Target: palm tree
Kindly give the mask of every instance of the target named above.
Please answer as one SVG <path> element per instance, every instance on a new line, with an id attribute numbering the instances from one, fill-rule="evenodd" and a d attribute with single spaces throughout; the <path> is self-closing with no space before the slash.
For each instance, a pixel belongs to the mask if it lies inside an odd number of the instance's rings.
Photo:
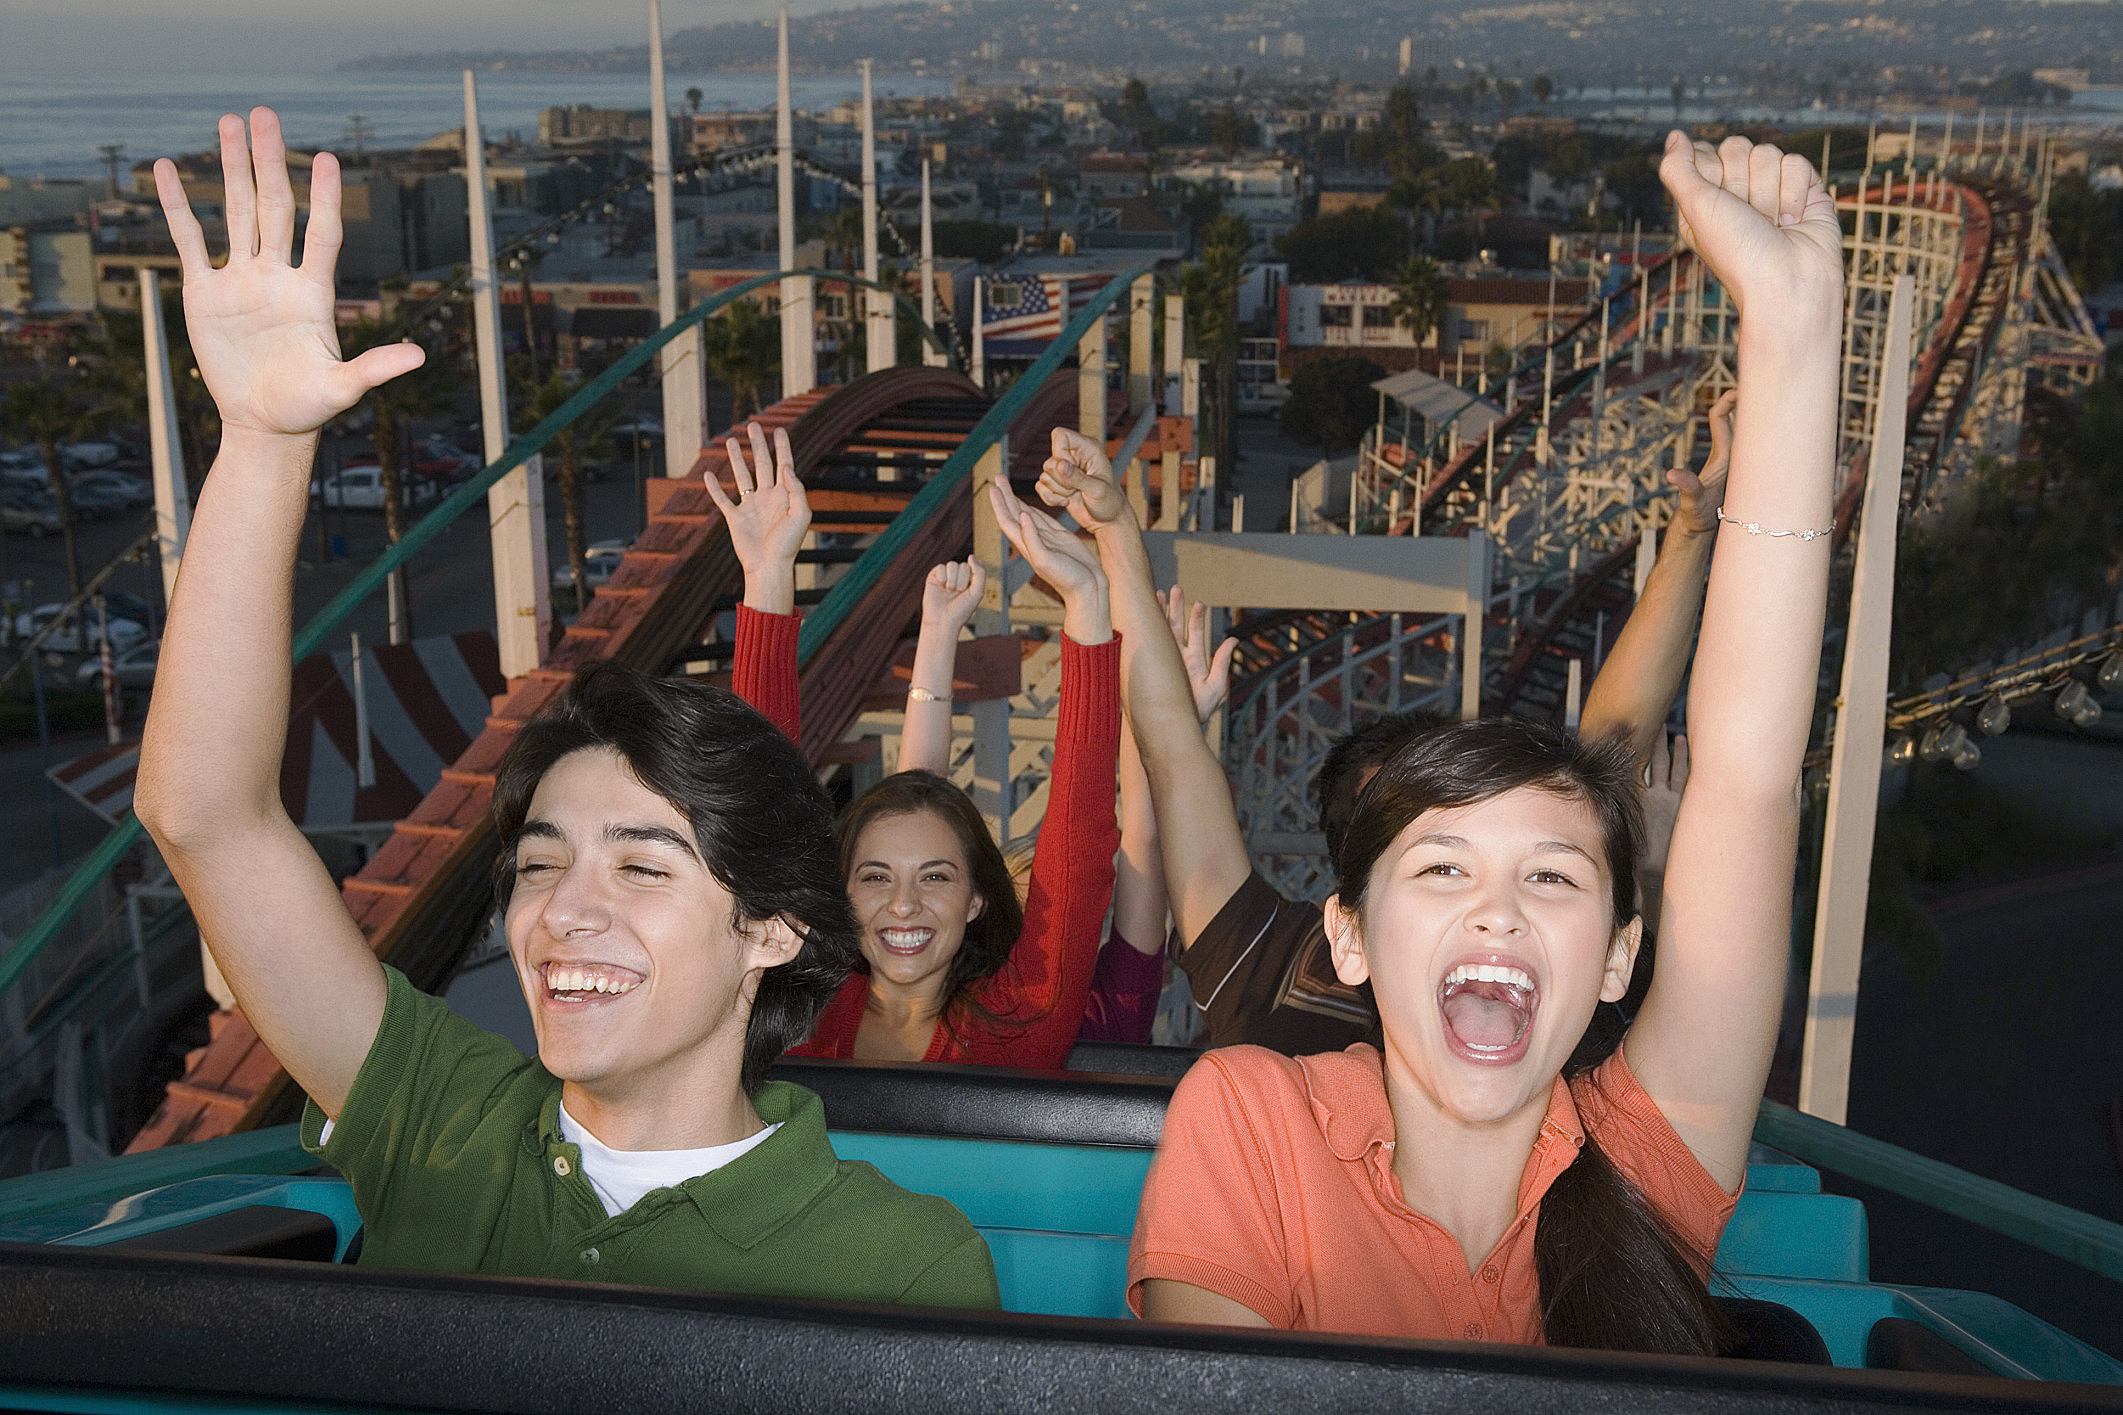
<path id="1" fill-rule="evenodd" d="M 387 539 L 395 545 L 407 529 L 403 470 L 410 464 L 412 420 L 447 410 L 450 380 L 441 357 L 433 352 L 420 367 L 373 389 L 368 397 L 373 416 L 372 437 L 375 444 Z M 340 334 L 342 347 L 347 358 L 379 345 L 398 341 L 405 336 L 398 325 L 364 318 Z M 405 643 L 413 637 L 412 618 L 406 573 L 402 566 L 391 573 L 389 591 L 397 611 L 391 619 L 392 643 Z"/>
<path id="2" fill-rule="evenodd" d="M 704 96 L 703 91 L 697 86 L 689 86 L 685 92 L 685 97 L 691 113 L 698 115 Z"/>
<path id="3" fill-rule="evenodd" d="M 109 309 L 99 314 L 100 329 L 76 347 L 89 396 L 120 422 L 144 423 L 148 417 L 147 384 L 142 316 L 131 310 Z M 195 494 L 207 468 L 205 449 L 215 411 L 211 399 L 206 397 L 189 346 L 179 290 L 172 283 L 163 293 L 163 325 L 166 332 L 180 451 L 190 490 Z"/>
<path id="4" fill-rule="evenodd" d="M 8 388 L 4 406 L 7 423 L 16 434 L 39 446 L 60 520 L 70 599 L 80 593 L 81 579 L 76 542 L 76 527 L 71 493 L 60 446 L 87 436 L 107 421 L 107 411 L 84 401 L 73 388 L 59 382 L 47 371 L 37 378 Z"/>
<path id="5" fill-rule="evenodd" d="M 608 434 L 619 416 L 616 408 L 600 402 L 551 439 L 546 449 L 556 459 L 558 490 L 562 504 L 566 553 L 578 610 L 586 604 L 589 593 L 586 576 L 584 463 L 602 459 L 609 451 Z M 557 411 L 577 390 L 556 370 L 522 398 L 516 420 L 518 432 L 527 431 Z"/>
<path id="6" fill-rule="evenodd" d="M 1396 320 L 1408 328 L 1419 347 L 1442 322 L 1446 312 L 1448 296 L 1446 278 L 1441 268 L 1427 254 L 1417 253 L 1409 256 L 1397 270 L 1392 287 L 1394 294 L 1388 308 Z"/>
<path id="7" fill-rule="evenodd" d="M 1242 278 L 1244 254 L 1251 245 L 1251 233 L 1243 220 L 1227 212 L 1210 223 L 1201 235 L 1201 261 L 1182 270 L 1182 287 L 1199 352 L 1209 365 L 1209 418 L 1211 446 L 1223 475 L 1228 478 L 1235 467 L 1235 425 L 1236 373 L 1241 334 L 1237 311 L 1238 289 Z"/>
<path id="8" fill-rule="evenodd" d="M 702 326 L 705 365 L 711 374 L 731 389 L 733 424 L 761 405 L 760 390 L 779 375 L 779 330 L 750 298 L 737 300 Z"/>

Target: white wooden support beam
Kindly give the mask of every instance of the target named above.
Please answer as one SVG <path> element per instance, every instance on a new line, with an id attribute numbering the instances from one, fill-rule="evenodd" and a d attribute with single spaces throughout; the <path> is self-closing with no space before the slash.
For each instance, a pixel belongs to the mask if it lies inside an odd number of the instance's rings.
<path id="1" fill-rule="evenodd" d="M 999 438 L 977 462 L 974 470 L 973 505 L 975 554 L 987 573 L 981 606 L 974 614 L 973 627 L 976 636 L 1007 634 L 1010 628 L 1009 595 L 1005 582 L 1005 562 L 1010 552 L 992 510 L 986 487 L 1007 475 L 1007 437 Z M 1006 699 L 994 699 L 974 704 L 974 802 L 1000 844 L 1007 847 L 1011 800 L 1010 702 Z"/>
<path id="2" fill-rule="evenodd" d="M 156 538 L 165 607 L 171 602 L 189 528 L 191 507 L 177 419 L 177 407 L 156 269 L 144 265 L 139 269 L 142 311 L 152 478 L 155 501 Z"/>
<path id="3" fill-rule="evenodd" d="M 810 277 L 784 275 L 779 284 L 782 361 L 781 392 L 784 398 L 807 392 L 816 386 L 813 282 Z M 779 269 L 786 272 L 796 266 L 795 213 L 793 156 L 793 118 L 789 71 L 787 8 L 783 5 L 778 15 L 777 52 L 776 161 Z"/>
<path id="4" fill-rule="evenodd" d="M 872 89 L 872 60 L 862 60 L 862 227 L 864 247 L 864 277 L 873 282 L 881 280 L 879 248 L 875 137 Z M 896 344 L 892 298 L 886 292 L 866 287 L 862 292 L 862 306 L 865 312 L 866 371 L 877 372 L 896 365 Z"/>
<path id="5" fill-rule="evenodd" d="M 650 0 L 651 186 L 654 217 L 659 326 L 667 326 L 677 318 L 680 302 L 676 257 L 676 219 L 668 101 L 665 88 L 660 0 Z M 682 479 L 692 471 L 704 442 L 706 392 L 702 356 L 702 336 L 697 326 L 665 345 L 659 354 L 664 438 L 665 476 Z"/>
<path id="6" fill-rule="evenodd" d="M 1827 812 L 1800 1076 L 1799 1109 L 1839 1124 L 1846 1123 L 1852 1047 L 1882 763 L 1898 513 L 1904 457 L 1914 281 L 1904 273 L 1893 284 L 1855 568 L 1840 701 L 1832 745 Z"/>
<path id="7" fill-rule="evenodd" d="M 1479 716 L 1483 671 L 1483 632 L 1491 573 L 1491 548 L 1488 536 L 1477 529 L 1465 536 L 1465 577 L 1462 596 L 1461 673 L 1460 719 L 1470 722 Z"/>
<path id="8" fill-rule="evenodd" d="M 1107 320 L 1103 317 L 1093 321 L 1078 342 L 1078 432 L 1103 446 L 1107 425 Z"/>
<path id="9" fill-rule="evenodd" d="M 1131 415 L 1153 404 L 1155 397 L 1154 351 L 1156 318 L 1154 276 L 1147 274 L 1138 278 L 1131 287 L 1129 298 L 1130 328 L 1127 388 Z"/>
<path id="10" fill-rule="evenodd" d="M 497 480 L 488 494 L 500 671 L 509 679 L 529 674 L 542 661 L 551 628 L 542 468 L 536 457 Z M 470 288 L 480 389 L 483 450 L 487 463 L 499 460 L 510 438 L 503 364 L 498 291 L 494 275 L 492 232 L 475 77 L 470 69 L 463 71 L 470 254 Z"/>

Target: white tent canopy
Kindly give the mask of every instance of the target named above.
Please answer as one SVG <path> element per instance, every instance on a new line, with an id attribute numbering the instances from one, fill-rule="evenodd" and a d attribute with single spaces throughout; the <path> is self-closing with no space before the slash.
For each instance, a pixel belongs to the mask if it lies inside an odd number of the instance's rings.
<path id="1" fill-rule="evenodd" d="M 1423 419 L 1427 425 L 1438 429 L 1448 422 L 1454 424 L 1461 441 L 1475 441 L 1485 436 L 1491 426 L 1505 415 L 1501 407 L 1450 382 L 1412 368 L 1371 383 L 1373 389 Z"/>

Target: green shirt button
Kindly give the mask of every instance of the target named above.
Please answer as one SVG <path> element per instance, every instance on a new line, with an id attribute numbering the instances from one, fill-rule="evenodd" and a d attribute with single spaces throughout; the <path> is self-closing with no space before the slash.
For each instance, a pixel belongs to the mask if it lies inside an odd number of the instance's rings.
<path id="1" fill-rule="evenodd" d="M 600 1259 L 600 1254 L 598 1248 L 592 1247 L 584 1250 L 580 1253 L 580 1260 L 586 1265 L 596 1265 Z"/>
<path id="2" fill-rule="evenodd" d="M 553 1167 L 556 1174 L 562 1177 L 568 1176 L 571 1172 L 571 1166 L 567 1156 L 556 1156 L 553 1162 Z"/>

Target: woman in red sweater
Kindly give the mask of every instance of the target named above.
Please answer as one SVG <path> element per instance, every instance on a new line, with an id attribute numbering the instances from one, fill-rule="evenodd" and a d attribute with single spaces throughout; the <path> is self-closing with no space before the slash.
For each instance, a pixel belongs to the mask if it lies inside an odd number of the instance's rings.
<path id="1" fill-rule="evenodd" d="M 1106 582 L 1094 552 L 1050 518 L 995 484 L 989 494 L 1004 535 L 1064 602 L 1061 700 L 1048 802 L 1026 900 L 1020 905 L 1000 850 L 963 792 L 931 772 L 900 772 L 854 803 L 842 820 L 842 858 L 861 930 L 864 964 L 828 1007 L 798 1055 L 1010 1065 L 1045 1069 L 1060 1068 L 1084 1018 L 1113 881 L 1117 834 L 1113 803 L 1119 736 L 1118 641 L 1112 633 Z M 793 567 L 810 515 L 785 432 L 776 432 L 772 457 L 764 434 L 753 425 L 751 463 L 734 439 L 726 444 L 738 494 L 735 501 L 709 481 L 747 575 L 732 688 L 795 738 L 799 730 Z"/>

